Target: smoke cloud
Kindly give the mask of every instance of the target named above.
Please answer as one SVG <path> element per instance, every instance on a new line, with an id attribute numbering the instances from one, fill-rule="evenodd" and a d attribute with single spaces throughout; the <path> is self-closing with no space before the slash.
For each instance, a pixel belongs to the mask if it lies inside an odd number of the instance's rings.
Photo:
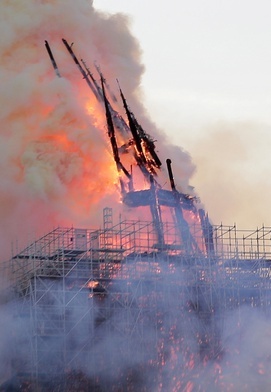
<path id="1" fill-rule="evenodd" d="M 103 107 L 95 100 L 61 42 L 62 37 L 74 43 L 74 48 L 91 68 L 95 60 L 100 66 L 109 83 L 112 87 L 117 76 L 133 110 L 153 137 L 158 139 L 158 149 L 163 162 L 169 157 L 173 160 L 176 182 L 180 191 L 186 191 L 194 169 L 190 156 L 179 147 L 171 147 L 166 137 L 158 130 L 147 116 L 141 102 L 140 82 L 144 67 L 141 63 L 140 46 L 129 30 L 129 19 L 123 15 L 106 15 L 96 11 L 92 2 L 84 0 L 72 1 L 15 0 L 0 2 L 0 75 L 2 92 L 0 99 L 0 166 L 2 175 L 0 185 L 0 233 L 1 259 L 8 258 L 11 239 L 19 238 L 19 247 L 57 225 L 94 226 L 98 224 L 101 209 L 106 206 L 119 207 L 118 178 L 106 132 Z M 99 371 L 97 363 L 88 363 L 81 348 L 87 340 L 91 340 L 95 331 L 97 357 L 102 356 L 103 381 L 105 390 L 115 382 L 116 372 L 126 386 L 131 381 L 140 391 L 232 391 L 247 390 L 254 391 L 270 389 L 270 349 L 269 319 L 250 308 L 239 310 L 224 318 L 224 328 L 219 330 L 222 344 L 221 354 L 216 360 L 204 362 L 199 351 L 198 339 L 204 336 L 206 325 L 197 319 L 194 304 L 194 292 L 180 291 L 180 285 L 187 279 L 182 270 L 176 269 L 169 278 L 163 272 L 155 289 L 146 283 L 141 292 L 128 280 L 114 290 L 122 294 L 128 291 L 134 302 L 134 315 L 140 328 L 129 341 L 131 353 L 136 352 L 139 344 L 150 347 L 147 362 L 142 361 L 142 354 L 126 357 L 121 350 L 121 331 L 113 331 L 108 335 L 107 323 L 121 327 L 118 321 L 125 309 L 117 306 L 118 301 L 112 303 L 111 313 L 105 318 L 93 295 L 82 308 L 76 306 L 69 308 L 71 321 L 88 314 L 86 323 L 81 323 L 69 337 L 68 347 L 81 352 L 69 371 L 91 378 Z M 9 350 L 15 334 L 21 338 L 15 357 L 18 362 L 25 361 L 28 350 L 27 332 L 44 326 L 33 325 L 29 319 L 14 322 L 13 303 L 1 307 L 0 340 L 1 378 L 9 372 L 9 359 L 14 359 L 14 353 Z M 51 341 L 44 353 L 44 365 L 55 362 L 52 349 L 62 351 L 61 342 Z M 44 46 L 45 39 L 50 43 L 62 77 L 57 79 Z M 51 306 L 60 300 L 60 291 L 56 283 L 46 298 Z M 228 152 L 235 146 L 240 160 L 245 158 L 245 152 L 233 133 Z M 162 367 L 158 370 L 153 364 L 158 354 Z M 57 320 L 61 320 L 63 306 L 58 308 Z M 140 278 L 147 283 L 150 277 L 143 274 Z M 221 143 L 222 130 L 214 143 Z M 153 347 L 158 340 L 161 348 Z M 149 366 L 142 370 L 142 363 Z M 202 157 L 202 168 L 206 157 Z M 228 159 L 225 155 L 225 168 Z M 93 313 L 88 312 L 91 305 Z M 203 178 L 207 181 L 206 172 Z"/>
<path id="2" fill-rule="evenodd" d="M 101 68 L 111 86 L 116 85 L 115 80 L 117 76 L 133 110 L 138 113 L 143 125 L 147 127 L 153 137 L 166 144 L 166 138 L 158 131 L 147 117 L 141 102 L 140 80 L 144 69 L 140 59 L 141 51 L 138 42 L 129 31 L 129 18 L 122 14 L 108 15 L 96 11 L 91 1 L 83 0 L 76 1 L 68 0 L 64 3 L 60 0 L 32 0 L 24 2 L 14 0 L 0 2 L 0 31 L 2 39 L 0 45 L 0 76 L 2 93 L 0 99 L 0 132 L 1 152 L 0 163 L 1 171 L 0 198 L 1 240 L 2 258 L 9 256 L 11 239 L 20 239 L 19 246 L 58 225 L 92 226 L 98 223 L 97 212 L 107 205 L 119 206 L 119 195 L 117 189 L 117 175 L 105 127 L 104 108 L 97 102 L 85 83 L 61 41 L 63 37 L 70 43 L 74 43 L 74 51 L 87 62 L 90 69 L 95 61 Z M 180 182 L 183 187 L 187 187 L 189 177 L 194 169 L 188 154 L 178 148 L 175 155 L 182 163 Z M 56 77 L 44 46 L 45 39 L 49 42 L 60 71 L 62 78 Z"/>
<path id="3" fill-rule="evenodd" d="M 268 223 L 270 219 L 268 210 L 269 200 L 268 190 L 270 186 L 269 165 L 269 158 L 270 128 L 267 124 L 254 122 L 231 122 L 221 121 L 201 129 L 197 138 L 187 138 L 186 146 L 193 156 L 197 169 L 192 181 L 196 186 L 198 192 L 212 220 L 216 223 L 232 224 L 237 223 L 238 228 L 246 228 L 253 229 Z"/>

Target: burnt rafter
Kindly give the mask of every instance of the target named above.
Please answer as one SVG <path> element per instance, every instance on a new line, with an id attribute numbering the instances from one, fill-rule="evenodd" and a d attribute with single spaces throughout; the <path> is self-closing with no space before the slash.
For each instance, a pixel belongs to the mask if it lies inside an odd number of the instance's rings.
<path id="1" fill-rule="evenodd" d="M 177 191 L 175 184 L 174 178 L 171 166 L 171 161 L 172 160 L 168 159 L 166 161 L 169 178 L 172 191 L 171 194 L 172 194 L 171 199 L 176 206 L 180 205 L 182 209 L 187 210 L 193 211 L 195 214 L 197 210 L 194 203 L 195 199 L 195 198 L 187 194 Z"/>
<path id="2" fill-rule="evenodd" d="M 114 102 L 117 102 L 117 99 L 115 95 L 112 91 L 103 74 L 100 68 L 100 65 L 99 67 L 95 61 L 94 64 L 94 65 L 100 77 L 100 79 L 103 79 L 104 85 L 109 93 L 111 98 Z"/>
<path id="3" fill-rule="evenodd" d="M 101 87 L 100 87 L 90 70 L 86 63 L 82 58 L 81 60 L 81 64 L 82 62 L 85 71 L 87 75 L 92 81 L 92 82 L 96 89 L 98 96 L 99 97 L 97 97 L 99 101 L 103 101 L 103 95 Z"/>
<path id="4" fill-rule="evenodd" d="M 67 41 L 64 39 L 62 39 L 62 41 L 78 68 L 83 77 L 97 99 L 99 100 L 99 96 L 93 84 L 88 75 L 81 65 L 76 56 L 72 48 L 72 45 L 69 45 Z"/>
<path id="5" fill-rule="evenodd" d="M 139 123 L 128 105 L 122 90 L 118 82 L 120 95 L 127 117 L 126 121 L 112 106 L 107 96 L 116 103 L 117 101 L 99 67 L 94 63 L 97 72 L 100 77 L 98 82 L 83 59 L 79 62 L 73 50 L 73 45 L 62 39 L 63 43 L 98 102 L 104 105 L 106 118 L 108 135 L 112 150 L 113 157 L 117 168 L 122 196 L 122 202 L 130 208 L 148 207 L 151 213 L 157 241 L 156 248 L 162 251 L 173 245 L 165 242 L 163 215 L 166 206 L 177 225 L 181 249 L 187 254 L 203 254 L 191 232 L 191 228 L 186 211 L 190 212 L 194 219 L 201 222 L 202 231 L 205 241 L 205 253 L 212 256 L 214 251 L 213 234 L 213 229 L 208 217 L 203 209 L 198 209 L 195 204 L 196 198 L 178 191 L 175 185 L 170 158 L 166 161 L 171 190 L 164 189 L 158 182 L 158 175 L 162 164 L 155 150 L 155 141 L 145 131 Z M 133 182 L 132 161 L 139 167 L 139 172 L 149 184 L 149 189 L 134 190 Z M 45 46 L 56 74 L 59 78 L 61 76 L 56 62 L 48 42 L 45 40 Z M 128 172 L 121 159 L 122 155 L 130 153 L 130 169 Z M 118 137 L 122 141 L 122 145 L 118 147 Z M 125 164 L 129 158 L 125 159 Z"/>
<path id="6" fill-rule="evenodd" d="M 45 40 L 45 46 L 47 51 L 52 64 L 56 74 L 60 79 L 61 75 L 56 62 L 50 47 L 48 42 L 49 41 Z"/>
<path id="7" fill-rule="evenodd" d="M 104 83 L 102 78 L 101 80 L 101 84 L 102 88 L 103 99 L 105 106 L 107 125 L 108 130 L 108 134 L 110 141 L 113 153 L 114 159 L 115 160 L 118 172 L 123 172 L 130 181 L 131 181 L 131 175 L 128 171 L 123 165 L 120 159 L 119 154 L 117 143 L 116 139 L 114 126 L 109 106 L 104 87 Z M 124 184 L 122 180 L 123 179 L 120 179 L 121 183 L 122 193 L 126 192 L 125 191 Z"/>
<path id="8" fill-rule="evenodd" d="M 155 145 L 153 140 L 143 129 L 136 119 L 134 115 L 130 110 L 121 88 L 117 80 L 119 87 L 120 95 L 124 106 L 129 124 L 130 130 L 132 134 L 136 151 L 136 159 L 139 166 L 145 166 L 148 172 L 156 176 L 156 169 L 160 169 L 162 164 L 158 156 L 155 151 Z"/>
<path id="9" fill-rule="evenodd" d="M 81 60 L 82 66 L 80 63 L 71 45 L 63 38 L 62 41 L 78 68 L 84 79 L 96 98 L 99 102 L 103 102 L 104 98 L 103 93 L 101 88 L 88 67 L 87 67 L 86 63 L 82 58 Z M 111 113 L 112 118 L 115 126 L 121 133 L 125 135 L 129 132 L 129 128 L 124 120 L 117 111 L 115 111 L 110 103 L 107 98 L 107 105 Z M 100 78 L 104 80 L 103 76 Z"/>

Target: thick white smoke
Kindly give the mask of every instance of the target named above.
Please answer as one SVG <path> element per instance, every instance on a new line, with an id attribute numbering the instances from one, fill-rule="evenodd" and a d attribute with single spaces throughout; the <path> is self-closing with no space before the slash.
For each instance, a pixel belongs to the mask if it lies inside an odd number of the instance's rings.
<path id="1" fill-rule="evenodd" d="M 0 2 L 0 76 L 2 93 L 0 99 L 0 141 L 1 145 L 0 164 L 1 171 L 0 194 L 0 228 L 1 258 L 7 258 L 10 254 L 10 239 L 19 239 L 19 247 L 25 244 L 27 236 L 31 239 L 59 225 L 95 226 L 101 209 L 107 205 L 119 204 L 119 196 L 116 188 L 117 176 L 105 127 L 104 109 L 98 103 L 82 78 L 61 40 L 63 37 L 70 43 L 74 42 L 74 49 L 80 58 L 82 57 L 91 68 L 94 62 L 101 65 L 104 74 L 111 85 L 115 85 L 115 78 L 118 77 L 133 110 L 138 112 L 143 124 L 151 127 L 150 132 L 155 139 L 158 135 L 154 127 L 144 114 L 144 109 L 140 102 L 140 79 L 144 68 L 140 61 L 140 46 L 129 30 L 129 19 L 123 15 L 105 15 L 96 11 L 91 1 L 31 0 L 25 2 L 14 0 Z M 193 168 L 189 156 L 180 149 L 176 147 L 176 155 L 181 164 L 180 181 L 181 186 L 186 187 Z M 48 40 L 59 68 L 62 78 L 57 78 L 43 44 Z M 168 154 L 160 148 L 166 159 Z M 164 142 L 160 134 L 159 141 Z"/>

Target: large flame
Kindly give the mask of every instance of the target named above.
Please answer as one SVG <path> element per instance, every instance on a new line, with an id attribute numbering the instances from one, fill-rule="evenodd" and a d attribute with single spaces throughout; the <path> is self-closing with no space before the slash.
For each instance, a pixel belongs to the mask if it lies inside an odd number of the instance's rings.
<path id="1" fill-rule="evenodd" d="M 5 257 L 10 254 L 10 239 L 19 237 L 25 240 L 21 233 L 39 235 L 57 225 L 93 226 L 97 224 L 96 215 L 100 215 L 101 209 L 107 205 L 114 206 L 119 203 L 119 195 L 116 189 L 118 174 L 112 157 L 111 148 L 106 132 L 104 108 L 96 99 L 84 81 L 62 43 L 62 38 L 66 38 L 76 49 L 90 67 L 96 62 L 102 65 L 102 70 L 110 84 L 114 84 L 115 78 L 121 76 L 121 83 L 133 106 L 140 114 L 147 124 L 152 125 L 143 114 L 144 110 L 137 99 L 141 75 L 144 69 L 140 61 L 140 47 L 129 31 L 128 21 L 126 17 L 120 14 L 111 16 L 98 13 L 90 1 L 56 0 L 31 0 L 27 2 L 13 1 L 1 1 L 0 10 L 0 30 L 1 34 L 0 51 L 0 67 L 2 95 L 0 105 L 1 131 L 1 153 L 0 162 L 2 175 L 0 188 L 1 244 Z M 179 159 L 186 163 L 181 167 L 185 172 L 181 181 L 186 183 L 193 169 L 189 157 L 178 148 Z M 62 77 L 57 77 L 44 47 L 45 39 L 50 43 Z"/>

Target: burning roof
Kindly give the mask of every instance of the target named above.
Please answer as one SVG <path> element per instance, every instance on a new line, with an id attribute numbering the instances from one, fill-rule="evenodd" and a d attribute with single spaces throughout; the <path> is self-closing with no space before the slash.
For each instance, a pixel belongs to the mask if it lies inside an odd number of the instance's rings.
<path id="1" fill-rule="evenodd" d="M 109 205 L 122 214 L 129 210 L 129 206 L 125 209 L 119 204 L 120 194 L 116 190 L 120 183 L 120 174 L 127 187 L 131 182 L 126 174 L 131 175 L 135 190 L 150 187 L 149 174 L 159 173 L 162 186 L 168 181 L 160 162 L 164 165 L 169 156 L 173 161 L 176 178 L 182 192 L 187 193 L 189 178 L 194 168 L 189 155 L 177 147 L 169 147 L 165 137 L 150 120 L 146 114 L 140 98 L 140 81 L 144 68 L 141 62 L 139 44 L 130 32 L 128 20 L 124 15 L 105 15 L 96 11 L 90 2 L 84 1 L 78 3 L 68 0 L 64 7 L 61 1 L 31 1 L 24 5 L 17 1 L 2 6 L 1 27 L 4 38 L 0 45 L 3 98 L 0 109 L 2 146 L 1 171 L 3 175 L 1 186 L 1 216 L 2 222 L 1 245 L 5 250 L 3 258 L 10 254 L 10 241 L 18 235 L 24 243 L 59 225 L 89 226 L 100 224 L 100 210 Z M 123 169 L 119 172 L 112 157 L 112 148 L 105 123 L 102 89 L 97 64 L 101 64 L 103 72 L 107 79 L 104 84 L 114 122 L 118 150 Z M 140 141 L 130 145 L 131 134 L 122 101 L 116 102 L 115 76 L 119 76 L 122 92 L 140 120 L 137 125 Z M 58 76 L 54 74 L 50 60 L 43 48 L 44 39 L 50 44 L 55 61 L 54 67 L 58 69 Z M 82 75 L 77 71 L 68 51 L 68 46 L 74 51 L 83 70 Z M 144 176 L 135 161 L 133 154 L 139 147 L 138 157 L 144 164 Z M 92 92 L 87 84 L 84 75 L 88 76 L 92 86 Z M 136 217 L 147 217 L 137 209 Z M 131 156 L 134 163 L 132 175 L 130 166 Z M 155 139 L 159 140 L 158 148 L 154 149 Z M 88 68 L 94 61 L 96 65 L 93 70 Z M 97 82 L 96 86 L 91 76 L 92 72 Z M 81 54 L 85 61 L 81 63 Z M 151 130 L 144 133 L 143 129 Z"/>
<path id="2" fill-rule="evenodd" d="M 129 107 L 123 92 L 118 81 L 120 97 L 127 117 L 127 123 L 119 112 L 112 107 L 108 94 L 116 104 L 118 100 L 112 92 L 100 68 L 96 66 L 100 80 L 98 82 L 83 58 L 79 61 L 73 49 L 73 44 L 69 44 L 63 37 L 62 41 L 96 100 L 104 106 L 107 126 L 107 134 L 110 142 L 113 158 L 115 163 L 119 181 L 119 187 L 123 203 L 129 207 L 149 207 L 155 230 L 157 234 L 157 248 L 162 249 L 168 246 L 164 241 L 162 207 L 167 207 L 173 215 L 172 219 L 177 223 L 182 246 L 187 253 L 195 253 L 212 251 L 212 237 L 211 226 L 207 216 L 202 208 L 198 209 L 196 203 L 196 197 L 180 192 L 176 189 L 170 158 L 166 160 L 171 190 L 163 189 L 159 181 L 160 172 L 162 167 L 162 163 L 156 151 L 155 141 L 142 127 Z M 206 249 L 200 249 L 189 230 L 189 223 L 184 216 L 184 211 L 188 211 L 190 219 L 203 223 L 203 234 L 207 236 L 206 241 Z M 44 43 L 57 77 L 62 77 L 48 41 Z M 135 175 L 140 176 L 140 188 L 145 183 L 145 189 L 135 189 L 134 182 Z M 206 231 L 206 227 L 211 228 Z"/>

